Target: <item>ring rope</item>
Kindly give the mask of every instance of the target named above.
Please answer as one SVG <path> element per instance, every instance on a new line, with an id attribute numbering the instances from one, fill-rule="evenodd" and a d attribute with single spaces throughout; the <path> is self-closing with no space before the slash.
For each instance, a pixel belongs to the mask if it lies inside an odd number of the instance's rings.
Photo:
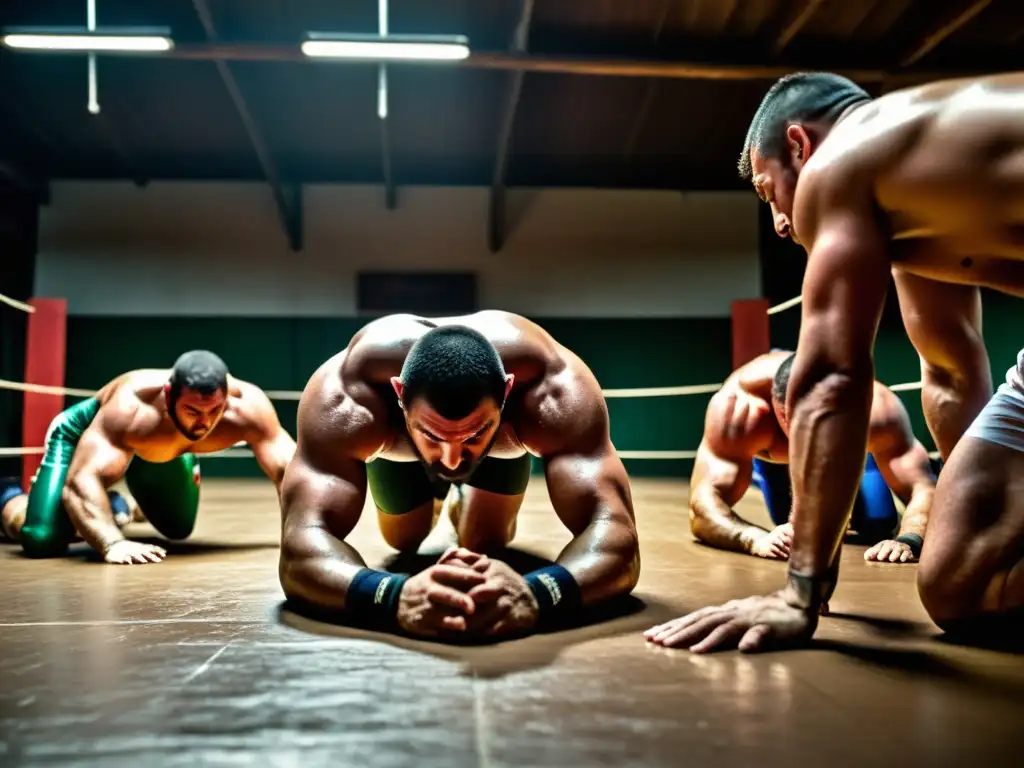
<path id="1" fill-rule="evenodd" d="M 711 394 L 721 389 L 722 383 L 658 387 L 605 389 L 601 393 L 607 398 L 681 396 L 700 394 Z M 95 394 L 96 390 L 24 383 L 4 379 L 0 379 L 0 389 L 59 396 L 76 396 L 89 397 Z M 270 400 L 287 401 L 299 401 L 303 393 L 299 391 L 268 390 L 264 391 Z M 920 390 L 924 384 L 920 381 L 890 385 L 889 390 L 896 392 Z"/>
<path id="2" fill-rule="evenodd" d="M 770 316 L 787 310 L 802 303 L 802 296 L 799 295 L 771 307 L 767 310 L 767 314 Z"/>
<path id="3" fill-rule="evenodd" d="M 3 294 L 0 294 L 0 302 L 19 310 L 29 313 L 33 313 L 37 310 L 32 306 L 14 299 Z"/>
<path id="4" fill-rule="evenodd" d="M 603 389 L 602 394 L 607 398 L 682 396 L 701 394 L 711 394 L 721 389 L 722 383 L 657 387 Z M 95 394 L 95 390 L 31 384 L 0 379 L 0 389 L 61 396 L 67 395 L 89 397 Z M 633 460 L 683 460 L 694 459 L 698 453 L 693 450 L 668 450 L 660 451 L 622 450 L 617 452 L 619 458 Z M 250 458 L 254 455 L 250 449 L 238 447 L 245 443 L 239 443 L 234 447 L 202 455 L 206 457 L 227 458 Z M 0 448 L 0 457 L 43 454 L 46 450 L 41 447 Z M 303 393 L 299 391 L 275 390 L 264 390 L 269 399 L 281 401 L 299 401 Z M 767 309 L 767 314 L 772 315 L 785 311 L 800 304 L 803 297 L 797 296 Z M 894 392 L 920 390 L 923 382 L 917 381 L 893 385 L 888 388 Z M 0 294 L 0 301 L 27 312 L 34 312 L 35 308 Z M 929 454 L 932 458 L 938 458 L 940 454 L 936 451 Z"/>

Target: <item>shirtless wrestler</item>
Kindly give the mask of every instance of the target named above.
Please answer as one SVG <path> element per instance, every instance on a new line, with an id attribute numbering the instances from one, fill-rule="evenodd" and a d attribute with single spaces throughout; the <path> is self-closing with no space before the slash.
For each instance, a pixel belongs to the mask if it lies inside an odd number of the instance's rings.
<path id="1" fill-rule="evenodd" d="M 639 575 L 638 543 L 627 474 L 610 441 L 608 412 L 598 382 L 584 363 L 533 322 L 505 312 L 491 311 L 437 320 L 397 314 L 371 322 L 354 336 L 345 350 L 323 363 L 308 382 L 299 406 L 296 456 L 286 471 L 282 492 L 283 524 L 280 577 L 288 598 L 379 629 L 442 639 L 501 637 L 554 626 L 584 607 L 631 592 Z M 370 569 L 346 539 L 360 517 L 369 486 L 383 538 L 399 551 L 415 552 L 435 525 L 435 501 L 444 497 L 452 484 L 461 490 L 461 503 L 450 506 L 457 543 L 427 570 L 411 576 Z M 494 556 L 513 539 L 533 456 L 541 458 L 554 511 L 573 536 L 553 565 L 521 576 Z"/>
<path id="2" fill-rule="evenodd" d="M 185 539 L 192 533 L 198 509 L 200 477 L 196 454 L 216 452 L 242 442 L 248 443 L 261 467 L 278 489 L 296 444 L 279 423 L 274 406 L 258 387 L 230 376 L 224 362 L 212 353 L 200 350 L 184 353 L 170 370 L 137 370 L 125 373 L 104 386 L 97 394 L 63 411 L 51 423 L 46 437 L 44 458 L 30 489 L 24 522 L 17 534 L 25 554 L 36 558 L 62 556 L 77 533 L 109 563 L 158 563 L 167 555 L 162 547 L 127 540 L 115 520 L 106 488 L 123 478 L 146 520 L 168 539 Z"/>
<path id="3" fill-rule="evenodd" d="M 12 477 L 0 478 L 0 543 L 17 543 L 24 523 L 29 494 L 23 490 L 20 478 Z M 121 529 L 130 522 L 144 521 L 138 506 L 130 496 L 126 496 L 114 490 L 106 490 L 114 521 Z"/>
<path id="4" fill-rule="evenodd" d="M 793 530 L 789 520 L 792 502 L 788 463 L 788 425 L 785 419 L 785 403 L 794 352 L 775 351 L 758 357 L 733 372 L 708 404 L 704 431 L 690 481 L 690 528 L 696 538 L 712 546 L 767 558 L 788 559 Z M 898 563 L 915 562 L 925 533 L 937 476 L 925 448 L 914 436 L 909 417 L 900 399 L 881 383 L 875 381 L 869 425 L 867 465 L 861 479 L 849 526 L 871 547 L 865 552 L 865 560 Z M 743 520 L 731 509 L 753 483 L 761 492 L 775 527 L 769 531 Z M 901 522 L 893 497 L 894 493 L 906 507 Z"/>
<path id="5" fill-rule="evenodd" d="M 918 577 L 920 597 L 933 620 L 947 631 L 1018 622 L 1024 603 L 1024 390 L 1021 380 L 1024 355 L 1010 368 L 1005 385 L 992 397 L 991 374 L 981 332 L 980 286 L 1024 296 L 1024 72 L 937 82 L 872 98 L 854 83 L 830 73 L 802 73 L 781 78 L 768 92 L 750 126 L 739 168 L 772 209 L 777 233 L 802 245 L 809 255 L 802 293 L 802 324 L 788 399 L 794 531 L 787 585 L 778 592 L 705 608 L 657 629 L 663 642 L 702 651 L 726 646 L 749 650 L 806 643 L 816 629 L 819 604 L 835 589 L 838 545 L 854 500 L 867 439 L 873 379 L 873 347 L 891 273 L 895 279 L 905 326 L 922 360 L 923 404 L 928 425 L 946 463 L 933 502 L 927 543 L 922 549 Z"/>

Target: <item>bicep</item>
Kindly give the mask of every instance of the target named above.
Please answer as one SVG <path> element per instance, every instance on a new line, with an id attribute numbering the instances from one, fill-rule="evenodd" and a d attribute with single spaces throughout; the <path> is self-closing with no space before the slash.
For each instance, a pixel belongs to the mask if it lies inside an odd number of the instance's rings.
<path id="1" fill-rule="evenodd" d="M 710 490 L 719 496 L 730 507 L 734 505 L 741 499 L 748 488 L 752 479 L 752 461 L 748 460 L 741 461 L 734 459 L 721 457 L 711 454 L 709 450 L 704 458 L 705 463 L 702 489 L 706 492 Z"/>
<path id="2" fill-rule="evenodd" d="M 327 465 L 299 447 L 286 470 L 282 486 L 281 501 L 283 517 L 283 536 L 285 545 L 301 538 L 309 531 L 326 531 L 340 540 L 348 535 L 358 520 L 364 504 L 367 484 L 365 465 L 362 461 L 347 457 L 334 458 Z"/>
<path id="3" fill-rule="evenodd" d="M 929 456 L 924 446 L 916 439 L 906 440 L 883 451 L 872 451 L 881 473 L 889 488 L 905 503 L 910 499 L 915 489 L 924 486 L 935 486 L 936 480 Z"/>
<path id="4" fill-rule="evenodd" d="M 599 517 L 626 518 L 632 525 L 633 513 L 628 478 L 624 465 L 610 441 L 606 438 L 594 444 L 577 447 L 545 458 L 545 477 L 551 501 L 556 513 L 573 535 L 579 535 Z"/>
<path id="5" fill-rule="evenodd" d="M 803 351 L 815 351 L 835 366 L 845 369 L 854 368 L 870 356 L 888 288 L 890 272 L 883 236 L 872 216 L 851 213 L 824 228 L 817 238 L 810 253 L 802 291 L 802 317 L 797 356 Z"/>
<path id="6" fill-rule="evenodd" d="M 69 482 L 74 483 L 81 479 L 96 478 L 108 485 L 120 479 L 127 469 L 132 457 L 131 451 L 117 444 L 94 424 L 83 433 L 76 447 L 72 464 L 69 470 Z"/>
<path id="7" fill-rule="evenodd" d="M 262 469 L 276 481 L 280 480 L 287 466 L 294 455 L 296 446 L 290 435 L 282 428 L 278 427 L 276 434 L 272 434 L 254 442 L 252 448 L 254 454 Z"/>
<path id="8" fill-rule="evenodd" d="M 787 411 L 792 419 L 793 404 L 803 398 L 816 383 L 837 375 L 844 376 L 870 387 L 873 376 L 872 351 L 889 284 L 890 271 L 884 234 L 870 206 L 853 207 L 837 212 L 823 222 L 816 232 L 810 252 L 802 290 L 802 314 L 800 331 L 787 399 Z"/>

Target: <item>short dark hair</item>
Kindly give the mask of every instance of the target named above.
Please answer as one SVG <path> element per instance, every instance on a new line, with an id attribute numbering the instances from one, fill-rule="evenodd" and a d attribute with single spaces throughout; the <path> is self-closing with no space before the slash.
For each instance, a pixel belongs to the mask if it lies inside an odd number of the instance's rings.
<path id="1" fill-rule="evenodd" d="M 791 371 L 795 357 L 795 352 L 791 352 L 783 361 L 775 373 L 772 380 L 772 397 L 779 403 L 785 404 L 786 400 Z"/>
<path id="2" fill-rule="evenodd" d="M 170 376 L 171 398 L 176 400 L 181 391 L 187 389 L 208 396 L 220 390 L 227 390 L 228 368 L 222 359 L 214 353 L 204 350 L 192 350 L 181 355 L 174 364 Z"/>
<path id="3" fill-rule="evenodd" d="M 404 404 L 408 407 L 420 396 L 443 418 L 453 420 L 464 418 L 475 410 L 484 398 L 492 397 L 499 407 L 503 406 L 506 381 L 505 369 L 497 349 L 482 333 L 464 326 L 444 326 L 429 330 L 411 348 L 404 362 L 400 377 L 404 387 L 403 396 Z"/>
<path id="4" fill-rule="evenodd" d="M 835 122 L 843 111 L 859 102 L 868 101 L 872 98 L 864 89 L 845 77 L 827 72 L 801 72 L 787 75 L 777 80 L 764 97 L 750 124 L 738 165 L 741 178 L 750 179 L 752 175 L 750 152 L 755 148 L 762 157 L 779 158 L 783 156 L 786 146 L 785 132 L 787 124 L 822 121 L 830 124 Z"/>

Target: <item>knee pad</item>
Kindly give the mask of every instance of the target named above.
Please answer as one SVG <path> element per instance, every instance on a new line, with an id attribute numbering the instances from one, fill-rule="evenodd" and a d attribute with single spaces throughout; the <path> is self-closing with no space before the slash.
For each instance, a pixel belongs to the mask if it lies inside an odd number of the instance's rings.
<path id="1" fill-rule="evenodd" d="M 35 526 L 26 525 L 21 529 L 20 540 L 24 554 L 29 558 L 38 559 L 58 557 L 62 556 L 66 553 L 69 542 L 64 540 L 54 531 L 44 531 Z"/>

